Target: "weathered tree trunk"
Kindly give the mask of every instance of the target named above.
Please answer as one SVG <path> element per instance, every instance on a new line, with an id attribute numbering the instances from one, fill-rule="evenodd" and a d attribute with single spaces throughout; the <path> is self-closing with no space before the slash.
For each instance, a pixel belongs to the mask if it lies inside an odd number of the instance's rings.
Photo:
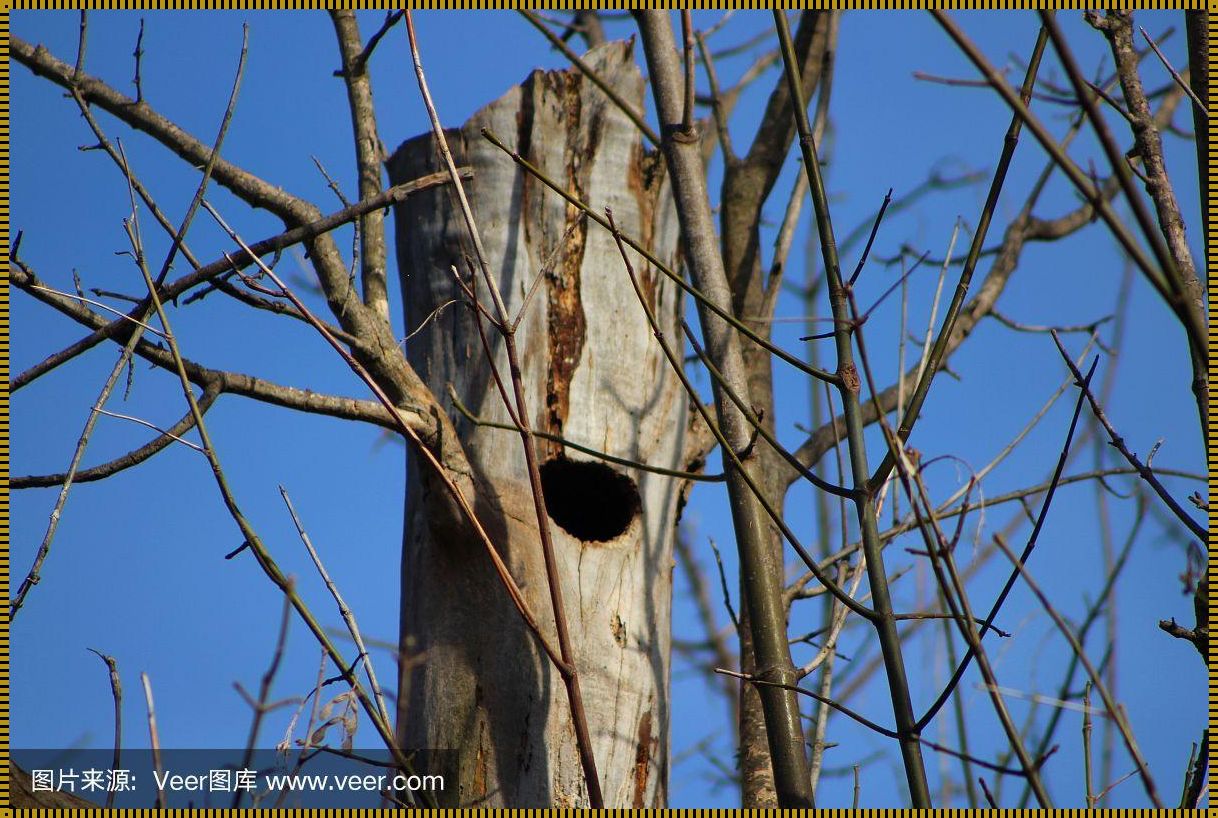
<path id="1" fill-rule="evenodd" d="M 448 136 L 458 164 L 473 167 L 466 185 L 490 263 L 511 314 L 519 309 L 536 276 L 543 275 L 518 332 L 524 389 L 533 428 L 622 458 L 668 468 L 679 468 L 687 419 L 685 396 L 651 335 L 611 236 L 529 176 L 479 134 L 488 127 L 552 178 L 598 209 L 610 206 L 620 227 L 675 263 L 677 232 L 661 160 L 643 150 L 635 126 L 578 72 L 537 72 Z M 456 748 L 460 757 L 460 803 L 470 805 L 573 806 L 587 803 L 565 688 L 504 593 L 481 544 L 440 509 L 444 501 L 413 458 L 409 469 L 403 557 L 399 734 L 405 747 Z M 607 806 L 659 806 L 665 802 L 668 758 L 671 553 L 680 484 L 671 478 L 608 464 L 539 437 L 537 446 L 593 745 Z M 449 411 L 470 464 L 478 513 L 552 641 L 554 628 L 525 462 L 518 433 L 469 422 L 451 403 L 449 384 L 469 411 L 484 421 L 511 423 L 493 378 L 472 311 L 449 301 L 462 301 L 451 267 L 467 278 L 472 247 L 449 186 L 408 199 L 396 211 L 397 249 L 409 330 L 408 357 Z M 628 43 L 613 43 L 591 51 L 587 60 L 640 110 L 644 86 Z M 636 256 L 632 261 L 670 339 L 679 336 L 680 293 L 672 283 Z M 397 183 L 441 169 L 431 135 L 406 142 L 389 162 L 390 178 Z M 500 337 L 483 321 L 497 368 L 510 392 L 509 372 Z M 491 304 L 484 282 L 478 284 L 483 305 Z"/>

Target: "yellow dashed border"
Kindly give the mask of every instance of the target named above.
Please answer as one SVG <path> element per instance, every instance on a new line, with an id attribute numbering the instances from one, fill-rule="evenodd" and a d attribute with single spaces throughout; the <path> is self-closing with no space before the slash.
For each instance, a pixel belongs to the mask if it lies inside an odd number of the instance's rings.
<path id="1" fill-rule="evenodd" d="M 852 2 L 817 0 L 801 3 L 774 3 L 751 0 L 713 0 L 701 2 L 627 2 L 623 0 L 553 0 L 549 2 L 512 2 L 508 0 L 415 0 L 408 5 L 421 9 L 512 9 L 520 6 L 554 9 L 688 7 L 715 9 L 767 9 L 773 6 L 875 10 L 919 10 L 933 6 L 948 9 L 1024 10 L 1048 7 L 1070 10 L 1094 8 L 1201 9 L 1218 4 L 1196 0 L 1150 0 L 1146 2 L 1110 2 L 1009 0 L 926 2 L 922 0 L 856 0 Z M 406 4 L 389 0 L 357 0 L 348 3 L 323 0 L 263 0 L 259 2 L 239 2 L 235 0 L 106 0 L 81 3 L 62 0 L 0 0 L 0 235 L 9 240 L 9 70 L 8 47 L 10 10 L 72 10 L 83 8 L 118 10 L 204 10 L 213 9 L 314 10 L 339 6 L 366 9 L 399 8 Z M 9 326 L 8 245 L 0 256 L 0 415 L 0 609 L 6 612 L 10 603 L 9 528 Z M 9 639 L 7 618 L 0 612 L 0 768 L 0 805 L 8 803 L 9 689 Z M 1218 210 L 1207 186 L 1204 207 L 1207 271 L 1218 265 Z M 629 810 L 633 813 L 661 812 L 681 818 L 722 818 L 763 813 L 751 810 L 684 809 L 680 810 Z M 1210 640 L 1209 721 L 1211 735 L 1218 730 L 1218 671 L 1214 670 L 1218 649 Z M 275 813 L 282 818 L 310 815 L 325 818 L 358 818 L 380 814 L 373 810 L 282 810 Z M 902 810 L 836 810 L 817 811 L 826 818 L 897 816 Z M 1218 297 L 1210 288 L 1208 309 L 1209 317 L 1208 353 L 1211 360 L 1218 349 L 1218 332 L 1214 327 Z M 1210 475 L 1218 471 L 1218 454 L 1212 442 L 1218 434 L 1218 413 L 1209 417 L 1207 459 Z M 509 818 L 539 818 L 543 815 L 577 815 L 577 810 L 494 810 Z M 1207 168 L 1209 180 L 1218 173 L 1213 132 L 1209 132 Z M 166 810 L 167 816 L 223 815 L 234 810 Z M 1120 818 L 1172 812 L 1120 809 L 1104 811 L 1105 815 Z M 121 818 L 155 815 L 160 811 L 119 809 L 109 813 Z M 1207 572 L 1209 588 L 1218 587 L 1218 562 L 1211 559 Z M 1218 13 L 1208 23 L 1210 43 L 1218 42 Z M 1218 110 L 1218 94 L 1211 83 L 1206 103 L 1209 110 Z M 981 813 L 977 810 L 936 810 L 936 815 L 951 816 Z M 1056 815 L 1083 818 L 1085 810 L 1063 809 L 1051 811 Z M 1210 771 L 1218 764 L 1218 743 L 1210 742 Z M 48 818 L 62 811 L 24 810 L 22 814 Z M 1000 818 L 1016 818 L 1017 810 L 986 811 Z M 1218 527 L 1218 507 L 1210 509 L 1210 531 Z M 766 816 L 794 816 L 794 811 L 767 811 Z M 1211 373 L 1209 381 L 1211 394 L 1218 385 L 1218 377 Z M 467 810 L 438 810 L 440 816 L 456 815 Z M 0 818 L 14 813 L 1 805 Z M 1218 488 L 1211 475 L 1211 494 Z"/>

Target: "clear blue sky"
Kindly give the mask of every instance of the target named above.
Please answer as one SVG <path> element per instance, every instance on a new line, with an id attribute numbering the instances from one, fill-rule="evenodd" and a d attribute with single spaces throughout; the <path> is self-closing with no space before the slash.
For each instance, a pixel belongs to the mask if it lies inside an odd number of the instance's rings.
<path id="1" fill-rule="evenodd" d="M 249 715 L 232 682 L 255 688 L 274 644 L 281 600 L 250 559 L 222 560 L 241 542 L 199 454 L 174 446 L 133 471 L 72 490 L 49 561 L 12 630 L 12 734 L 14 746 L 107 747 L 111 739 L 111 700 L 103 666 L 86 647 L 116 656 L 126 688 L 125 744 L 148 742 L 137 674 L 151 675 L 163 743 L 179 747 L 226 747 L 243 743 Z M 252 522 L 326 623 L 341 624 L 298 541 L 276 487 L 283 483 L 369 638 L 393 642 L 397 628 L 404 449 L 369 427 L 310 417 L 225 396 L 207 419 L 236 494 Z M 350 129 L 331 24 L 322 13 L 145 12 L 143 93 L 156 109 L 210 143 L 229 92 L 244 21 L 250 25 L 249 62 L 225 156 L 328 211 L 338 206 L 310 158 L 316 156 L 350 193 L 355 189 Z M 947 174 L 993 169 L 1010 116 L 989 91 L 917 82 L 912 71 L 972 79 L 976 75 L 925 13 L 849 13 L 842 24 L 828 171 L 839 235 L 870 218 L 889 187 L 900 197 L 938 168 Z M 75 269 L 87 286 L 133 293 L 141 287 L 124 249 L 125 186 L 104 154 L 76 150 L 92 138 L 70 99 L 14 62 L 11 68 L 11 230 L 25 230 L 21 255 L 45 280 L 70 292 Z M 1156 512 L 1147 521 L 1118 589 L 1120 696 L 1165 797 L 1174 798 L 1205 713 L 1205 675 L 1192 648 L 1159 632 L 1156 622 L 1173 616 L 1191 627 L 1191 600 L 1180 593 L 1184 558 L 1177 529 Z M 928 457 L 949 453 L 979 469 L 1024 425 L 1067 375 L 1048 337 L 1014 333 L 989 320 L 952 361 L 953 378 L 941 376 L 912 443 Z M 1182 332 L 1139 278 L 1108 411 L 1133 448 L 1143 455 L 1161 438 L 1156 466 L 1204 471 Z M 455 126 L 536 68 L 565 66 L 514 13 L 418 13 L 424 63 L 444 122 Z M 174 315 L 183 349 L 210 366 L 251 372 L 285 383 L 364 398 L 364 388 L 308 328 L 243 309 L 216 295 Z M 1083 324 L 1112 312 L 1123 264 L 1099 225 L 1056 247 L 1031 247 L 999 306 L 1029 324 Z M 61 472 L 117 350 L 103 346 L 22 390 L 12 403 L 12 473 Z M 714 767 L 686 751 L 704 739 L 723 765 L 733 766 L 723 703 L 701 677 L 679 658 L 673 663 L 672 806 L 731 806 L 735 795 L 714 787 Z M 1080 485 L 1061 491 L 1030 567 L 1068 616 L 1078 619 L 1101 584 L 1095 491 Z M 1055 694 L 1065 651 L 1047 618 L 1020 587 L 998 623 L 1018 637 L 990 645 L 1003 683 L 1026 693 Z M 822 782 L 820 805 L 849 806 L 851 765 L 862 764 L 862 803 L 899 807 L 902 788 L 893 744 L 835 719 L 826 766 L 846 773 Z M 874 254 L 891 257 L 904 242 L 941 258 L 957 218 L 972 228 L 985 193 L 983 184 L 933 196 L 885 223 Z M 389 149 L 427 127 L 399 27 L 380 46 L 372 64 L 381 135 Z M 130 94 L 140 13 L 91 13 L 86 70 Z M 1044 479 L 1056 458 L 1075 397 L 1072 390 L 984 486 L 988 496 Z M 194 190 L 195 173 L 150 140 L 101 116 L 174 221 Z M 19 372 L 84 334 L 71 321 L 13 291 L 11 372 Z M 1008 55 L 1029 53 L 1037 27 L 1029 13 L 967 13 L 960 20 L 996 63 L 1023 75 Z M 168 427 L 185 411 L 174 379 L 139 362 L 130 396 L 109 408 Z M 11 589 L 28 570 L 57 491 L 39 488 L 12 497 Z M 723 546 L 729 573 L 735 566 L 722 488 L 700 487 L 683 519 L 708 570 L 708 535 Z M 78 29 L 75 12 L 13 12 L 12 32 L 72 62 Z M 1081 802 L 1079 715 L 1068 711 L 1046 774 L 1061 807 Z M 1196 253 L 1202 244 L 1192 143 L 1169 136 L 1168 159 Z M 990 236 L 995 244 L 1044 163 L 1044 155 L 1025 134 Z M 311 686 L 320 656 L 304 628 L 294 623 L 275 697 L 297 695 Z M 783 441 L 797 444 L 807 417 L 807 383 L 779 365 L 777 422 Z M 918 639 L 907 648 L 917 701 L 929 703 L 946 674 L 941 639 Z M 976 674 L 963 682 L 975 754 L 994 759 L 1004 748 Z M 894 376 L 899 300 L 891 299 L 870 320 L 867 339 L 881 382 Z M 148 429 L 103 417 L 84 461 L 96 465 L 147 441 Z M 1086 70 L 1111 69 L 1101 38 L 1072 13 L 1061 15 Z M 280 226 L 213 187 L 211 197 L 247 238 L 272 235 Z M 909 279 L 910 332 L 923 332 L 938 270 L 926 269 Z M 733 135 L 744 146 L 777 73 L 770 71 L 737 111 Z M 1186 64 L 1180 13 L 1139 15 L 1152 35 L 1176 27 L 1163 49 L 1178 66 Z M 967 479 L 967 467 L 946 461 L 927 474 L 936 497 L 946 497 Z M 198 256 L 210 260 L 229 244 L 204 216 L 189 237 Z M 674 635 L 699 638 L 687 587 L 677 574 Z M 1077 206 L 1074 193 L 1057 177 L 1036 213 L 1049 218 Z M 867 304 L 895 280 L 896 269 L 873 264 L 864 275 L 859 300 Z M 769 14 L 738 13 L 720 44 L 769 28 Z M 811 542 L 810 494 L 798 487 L 788 497 L 791 520 Z M 892 724 L 888 701 L 873 688 L 851 703 L 882 724 Z M 840 649 L 858 663 L 876 654 L 867 629 L 846 634 Z M 986 608 L 1006 572 L 985 571 L 972 587 L 976 606 Z M 925 596 L 930 576 L 919 566 L 897 590 L 906 605 Z M 986 512 L 981 544 L 1018 511 L 1010 505 Z M 1116 789 L 1113 805 L 1145 806 L 1140 786 L 1131 779 Z M 802 323 L 783 323 L 775 339 L 802 354 Z M 1057 135 L 1065 131 L 1066 108 L 1038 102 L 1037 108 Z M 892 568 L 919 564 L 911 540 L 889 551 Z M 1111 502 L 1118 546 L 1131 521 L 1131 505 Z M 814 628 L 820 606 L 794 609 L 792 631 Z M 803 265 L 806 210 L 790 265 L 797 281 Z M 1105 167 L 1092 139 L 1082 138 L 1073 155 Z M 778 221 L 791 178 L 787 172 L 766 215 Z M 380 679 L 393 680 L 392 655 L 376 651 Z M 167 244 L 145 219 L 152 258 Z M 281 739 L 283 714 L 263 730 L 264 742 Z M 956 746 L 954 727 L 945 719 L 934 739 Z M 719 66 L 733 77 L 758 50 Z M 300 255 L 279 268 L 308 281 Z M 366 38 L 383 17 L 378 11 L 359 18 Z M 1010 698 L 1017 722 L 1029 713 L 1029 700 Z M 803 315 L 795 299 L 782 300 L 779 316 Z M 1073 472 L 1092 467 L 1094 446 L 1081 453 Z M 1168 80 L 1153 63 L 1146 70 L 1151 88 Z M 1133 768 L 1118 748 L 1113 777 Z M 955 763 L 928 753 L 932 774 Z M 1201 484 L 1169 481 L 1180 498 Z M 1066 82 L 1054 60 L 1041 75 Z M 1098 661 L 1104 636 L 1098 631 L 1090 652 Z M 1175 122 L 1192 129 L 1183 105 Z M 1105 355 L 1100 377 L 1116 365 Z"/>

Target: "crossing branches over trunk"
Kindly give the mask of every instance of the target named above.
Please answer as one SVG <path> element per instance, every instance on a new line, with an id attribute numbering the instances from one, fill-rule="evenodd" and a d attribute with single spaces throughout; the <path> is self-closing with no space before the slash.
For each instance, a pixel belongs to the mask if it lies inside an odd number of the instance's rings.
<path id="1" fill-rule="evenodd" d="M 623 459 L 672 469 L 680 466 L 687 413 L 682 389 L 654 343 L 620 263 L 612 238 L 505 158 L 479 134 L 483 128 L 514 136 L 515 149 L 581 198 L 613 209 L 622 225 L 659 257 L 675 263 L 676 224 L 661 162 L 644 150 L 630 121 L 578 72 L 538 72 L 445 136 L 459 165 L 473 168 L 467 189 L 489 263 L 510 316 L 519 316 L 520 373 L 536 442 L 571 636 L 606 806 L 657 807 L 666 801 L 672 547 L 680 482 L 671 477 L 605 463 L 564 445 L 559 438 Z M 413 458 L 409 465 L 402 571 L 399 736 L 404 746 L 458 747 L 462 804 L 580 806 L 587 797 L 565 691 L 508 600 L 479 547 L 458 522 L 437 511 L 439 492 Z M 410 338 L 406 355 L 451 418 L 477 488 L 478 513 L 548 635 L 554 629 L 525 460 L 494 379 L 510 377 L 503 342 L 471 308 L 455 273 L 465 277 L 475 255 L 453 193 L 445 187 L 396 207 L 397 251 Z M 629 45 L 618 42 L 596 49 L 586 58 L 619 93 L 641 108 L 643 85 Z M 436 145 L 430 134 L 405 143 L 388 162 L 392 181 L 439 169 Z M 639 260 L 652 304 L 669 332 L 678 332 L 681 303 L 677 287 Z"/>
<path id="2" fill-rule="evenodd" d="M 716 237 L 699 142 L 696 134 L 683 128 L 681 71 L 666 12 L 641 12 L 637 15 L 659 116 L 663 150 L 672 178 L 686 260 L 692 280 L 705 296 L 723 310 L 732 310 L 732 293 Z M 728 471 L 728 488 L 756 665 L 756 677 L 790 687 L 797 681 L 786 634 L 786 618 L 782 600 L 781 562 L 773 559 L 772 537 L 760 502 L 749 487 L 749 476 L 760 479 L 760 459 L 744 454 L 750 447 L 751 429 L 743 413 L 715 387 L 718 422 L 727 442 L 744 461 Z M 768 684 L 759 690 L 764 712 L 777 800 L 781 806 L 812 806 L 812 795 L 798 702 L 792 690 Z M 700 301 L 701 321 L 709 355 L 727 386 L 739 395 L 749 395 L 748 379 L 738 334 Z"/>

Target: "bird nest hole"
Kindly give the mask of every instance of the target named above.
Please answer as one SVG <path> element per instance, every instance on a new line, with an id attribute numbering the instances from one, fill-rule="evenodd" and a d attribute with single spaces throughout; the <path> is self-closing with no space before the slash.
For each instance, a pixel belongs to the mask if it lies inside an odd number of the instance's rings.
<path id="1" fill-rule="evenodd" d="M 546 462 L 539 468 L 546 508 L 550 518 L 569 534 L 583 541 L 598 543 L 616 539 L 624 533 L 641 510 L 641 501 L 635 482 L 628 477 L 601 463 L 574 461 L 561 456 Z"/>

